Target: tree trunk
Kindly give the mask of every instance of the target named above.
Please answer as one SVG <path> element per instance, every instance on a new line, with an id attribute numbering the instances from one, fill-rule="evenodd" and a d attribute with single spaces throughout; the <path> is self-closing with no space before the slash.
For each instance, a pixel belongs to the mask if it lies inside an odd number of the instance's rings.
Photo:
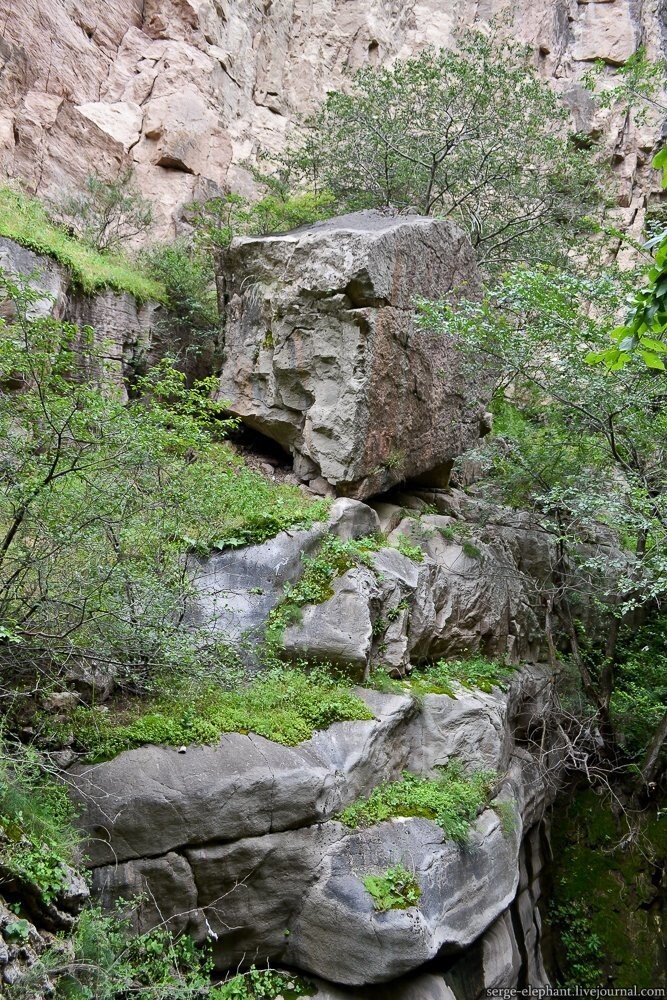
<path id="1" fill-rule="evenodd" d="M 667 740 L 667 711 L 666 711 L 649 745 L 641 765 L 641 776 L 644 786 L 648 788 L 651 784 L 655 782 L 659 775 L 661 766 L 661 752 L 664 745 Z"/>

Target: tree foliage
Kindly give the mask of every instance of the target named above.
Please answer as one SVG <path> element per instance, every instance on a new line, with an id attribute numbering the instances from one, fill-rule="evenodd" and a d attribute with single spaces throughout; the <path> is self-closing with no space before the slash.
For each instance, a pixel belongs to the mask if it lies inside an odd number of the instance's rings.
<path id="1" fill-rule="evenodd" d="M 212 256 L 208 251 L 183 239 L 178 239 L 172 243 L 156 244 L 146 249 L 141 255 L 141 260 L 153 278 L 161 283 L 166 291 L 165 314 L 156 322 L 155 339 L 161 352 L 173 354 L 190 378 L 196 376 L 202 377 L 215 371 L 218 363 L 217 341 L 220 320 L 215 289 L 215 277 Z"/>
<path id="2" fill-rule="evenodd" d="M 309 504 L 296 488 L 280 487 L 243 468 L 221 440 L 233 423 L 223 416 L 223 405 L 212 398 L 215 379 L 196 381 L 189 387 L 171 359 L 165 359 L 136 382 L 136 397 L 127 404 L 105 361 L 106 349 L 90 331 L 31 315 L 38 293 L 2 274 L 2 292 L 15 314 L 0 324 L 0 572 L 0 666 L 17 675 L 22 658 L 38 654 L 43 661 L 64 662 L 78 657 L 120 666 L 133 681 L 145 684 L 154 666 L 170 662 L 173 667 L 205 656 L 183 620 L 192 585 L 187 560 L 190 552 L 263 539 L 296 523 L 309 523 L 322 513 L 317 504 Z"/>
<path id="3" fill-rule="evenodd" d="M 305 122 L 303 139 L 278 161 L 284 177 L 315 192 L 331 192 L 341 210 L 388 206 L 451 217 L 468 233 L 482 263 L 490 269 L 513 260 L 540 260 L 561 256 L 587 210 L 598 198 L 598 179 L 588 151 L 578 150 L 568 140 L 568 112 L 533 67 L 527 50 L 494 30 L 489 35 L 474 30 L 459 35 L 455 50 L 429 50 L 386 68 L 365 67 L 353 75 L 344 91 L 331 92 L 318 112 Z"/>
<path id="4" fill-rule="evenodd" d="M 146 233 L 151 227 L 153 220 L 153 211 L 151 202 L 144 198 L 134 183 L 132 168 L 126 168 L 119 173 L 115 179 L 106 181 L 94 174 L 87 177 L 82 190 L 72 195 L 55 208 L 57 220 L 64 223 L 85 243 L 102 252 L 116 252 L 134 238 Z"/>
<path id="5" fill-rule="evenodd" d="M 290 196 L 280 184 L 274 184 L 272 192 L 254 203 L 239 195 L 232 193 L 202 202 L 193 202 L 189 207 L 191 220 L 198 245 L 207 251 L 219 254 L 227 249 L 235 236 L 257 236 L 286 231 L 327 218 L 333 213 L 334 198 L 327 193 L 304 192 Z M 261 183 L 272 180 L 258 174 Z"/>
<path id="6" fill-rule="evenodd" d="M 606 346 L 614 316 L 634 283 L 635 275 L 610 268 L 586 275 L 543 268 L 520 267 L 507 274 L 481 303 L 464 303 L 454 311 L 446 304 L 424 304 L 423 323 L 457 338 L 471 367 L 484 366 L 495 377 L 496 432 L 483 450 L 491 473 L 490 485 L 504 501 L 533 510 L 558 543 L 559 563 L 554 568 L 556 586 L 547 600 L 566 631 L 587 694 L 596 709 L 610 745 L 617 743 L 611 709 L 617 678 L 614 671 L 616 624 L 611 624 L 602 658 L 594 668 L 580 648 L 581 634 L 576 620 L 578 599 L 594 597 L 615 623 L 629 612 L 664 599 L 667 589 L 667 397 L 663 372 L 636 362 L 610 372 L 605 366 L 588 364 L 587 355 Z"/>

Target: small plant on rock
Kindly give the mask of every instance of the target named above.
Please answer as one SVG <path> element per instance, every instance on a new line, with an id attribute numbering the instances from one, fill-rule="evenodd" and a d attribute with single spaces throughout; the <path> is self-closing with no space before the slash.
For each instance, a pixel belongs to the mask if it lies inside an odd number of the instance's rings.
<path id="1" fill-rule="evenodd" d="M 460 843 L 466 843 L 470 827 L 480 810 L 485 806 L 495 774 L 489 771 L 476 771 L 466 775 L 458 762 L 453 761 L 441 769 L 437 778 L 428 778 L 406 771 L 399 781 L 382 784 L 376 787 L 367 799 L 347 807 L 339 816 L 340 821 L 351 828 L 364 827 L 399 817 L 423 817 L 435 821 L 443 830 L 447 837 Z"/>
<path id="2" fill-rule="evenodd" d="M 153 212 L 151 203 L 143 197 L 134 182 L 132 168 L 127 168 L 119 173 L 115 179 L 106 181 L 95 175 L 91 175 L 86 178 L 83 190 L 73 195 L 61 204 L 57 210 L 58 221 L 63 222 L 85 243 L 102 252 L 115 252 L 132 239 L 147 232 L 153 221 Z"/>
<path id="3" fill-rule="evenodd" d="M 382 875 L 367 875 L 362 880 L 364 887 L 373 899 L 374 908 L 381 912 L 398 909 L 406 909 L 417 905 L 421 894 L 421 889 L 414 875 L 407 870 L 403 865 L 399 864 L 387 869 Z"/>

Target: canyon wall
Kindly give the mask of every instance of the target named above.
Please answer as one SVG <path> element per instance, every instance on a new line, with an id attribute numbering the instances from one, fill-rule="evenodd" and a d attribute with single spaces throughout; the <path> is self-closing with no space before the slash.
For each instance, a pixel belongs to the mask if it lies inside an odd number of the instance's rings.
<path id="1" fill-rule="evenodd" d="M 112 178 L 123 164 L 132 163 L 142 191 L 156 203 L 156 235 L 169 235 L 178 227 L 180 208 L 187 200 L 231 188 L 243 193 L 253 186 L 244 164 L 255 156 L 260 146 L 278 150 L 298 116 L 311 110 L 329 90 L 341 86 L 346 72 L 367 64 L 385 64 L 431 45 L 450 45 L 455 28 L 506 11 L 512 30 L 534 48 L 536 64 L 573 108 L 576 130 L 586 133 L 609 132 L 620 189 L 623 225 L 641 219 L 653 183 L 648 166 L 656 129 L 632 126 L 625 119 L 598 113 L 578 81 L 596 58 L 618 67 L 642 44 L 653 58 L 662 52 L 665 16 L 663 0 L 538 0 L 528 8 L 519 0 L 407 0 L 119 0 L 115 3 L 91 5 L 80 0 L 0 0 L 0 170 L 45 198 L 56 198 L 79 185 L 93 171 Z"/>

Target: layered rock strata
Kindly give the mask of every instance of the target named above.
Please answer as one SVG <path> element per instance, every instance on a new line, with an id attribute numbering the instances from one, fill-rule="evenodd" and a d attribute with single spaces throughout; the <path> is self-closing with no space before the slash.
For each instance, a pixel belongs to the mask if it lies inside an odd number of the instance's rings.
<path id="1" fill-rule="evenodd" d="M 358 689 L 375 715 L 374 721 L 339 723 L 292 749 L 253 735 L 228 734 L 212 747 L 189 747 L 186 753 L 154 746 L 128 752 L 108 763 L 71 769 L 67 778 L 82 807 L 81 823 L 89 842 L 94 888 L 109 905 L 120 896 L 144 895 L 139 925 L 146 928 L 166 919 L 172 927 L 212 941 L 217 968 L 226 969 L 247 961 L 282 963 L 333 982 L 358 986 L 391 981 L 445 955 L 453 968 L 475 941 L 483 951 L 495 950 L 496 977 L 504 986 L 518 977 L 516 930 L 510 931 L 508 913 L 529 887 L 522 850 L 523 835 L 540 821 L 550 794 L 542 782 L 538 760 L 514 741 L 516 727 L 541 723 L 551 696 L 550 669 L 527 665 L 514 675 L 506 692 L 495 687 L 489 694 L 457 687 L 454 697 L 429 694 L 419 706 L 411 698 Z M 393 820 L 353 831 L 335 819 L 342 807 L 369 794 L 378 783 L 397 778 L 404 769 L 427 775 L 456 757 L 471 767 L 493 768 L 500 776 L 494 806 L 503 801 L 503 822 L 493 806 L 480 813 L 465 847 L 450 841 L 433 821 L 418 818 Z M 421 888 L 419 906 L 377 913 L 361 879 L 399 863 L 409 867 Z M 534 962 L 538 963 L 534 906 L 524 916 Z"/>
<path id="2" fill-rule="evenodd" d="M 138 302 L 131 294 L 104 290 L 91 295 L 83 294 L 72 287 L 71 277 L 66 269 L 50 259 L 35 253 L 4 237 L 0 237 L 0 267 L 10 275 L 20 276 L 28 281 L 39 298 L 30 306 L 29 313 L 32 318 L 48 316 L 93 330 L 97 371 L 89 373 L 102 381 L 114 383 L 121 393 L 125 394 L 125 380 L 132 377 L 138 365 L 143 365 L 150 354 L 156 329 L 160 321 L 162 307 L 156 302 Z"/>

